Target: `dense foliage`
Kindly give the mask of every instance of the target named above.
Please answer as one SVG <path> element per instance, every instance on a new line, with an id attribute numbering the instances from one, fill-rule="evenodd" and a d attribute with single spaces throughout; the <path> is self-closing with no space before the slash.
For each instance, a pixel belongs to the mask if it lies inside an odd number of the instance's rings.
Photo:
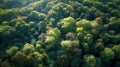
<path id="1" fill-rule="evenodd" d="M 0 67 L 120 67 L 120 0 L 0 0 Z"/>

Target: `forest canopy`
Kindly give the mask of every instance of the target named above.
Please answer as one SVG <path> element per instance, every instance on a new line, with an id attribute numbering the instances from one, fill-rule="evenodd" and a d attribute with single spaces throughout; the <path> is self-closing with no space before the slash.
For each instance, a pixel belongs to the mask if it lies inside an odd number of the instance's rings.
<path id="1" fill-rule="evenodd" d="M 0 67 L 120 67 L 120 0 L 0 0 Z"/>

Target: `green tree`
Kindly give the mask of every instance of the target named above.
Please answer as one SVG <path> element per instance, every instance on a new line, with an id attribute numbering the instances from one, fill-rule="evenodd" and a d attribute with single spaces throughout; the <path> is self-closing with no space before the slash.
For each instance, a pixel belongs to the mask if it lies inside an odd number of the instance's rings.
<path id="1" fill-rule="evenodd" d="M 96 58 L 94 55 L 84 55 L 83 60 L 84 62 L 83 67 L 97 67 L 97 63 Z"/>
<path id="2" fill-rule="evenodd" d="M 26 54 L 20 51 L 18 51 L 12 58 L 12 62 L 14 67 L 18 66 L 19 67 L 26 67 L 27 65 L 27 58 Z"/>
<path id="3" fill-rule="evenodd" d="M 84 36 L 84 42 L 88 43 L 90 46 L 90 47 L 94 47 L 92 46 L 93 42 L 93 35 L 91 34 L 86 34 L 86 36 Z"/>
<path id="4" fill-rule="evenodd" d="M 76 23 L 77 28 L 78 27 L 82 27 L 86 30 L 90 30 L 91 28 L 91 22 L 85 19 L 83 19 L 77 22 Z"/>
<path id="5" fill-rule="evenodd" d="M 81 45 L 83 51 L 86 53 L 90 50 L 90 45 L 89 47 L 88 43 L 83 42 Z"/>
<path id="6" fill-rule="evenodd" d="M 52 17 L 58 20 L 65 17 L 70 17 L 68 16 L 74 17 L 74 10 L 72 6 L 65 3 L 59 2 L 54 6 L 53 6 L 51 10 L 49 10 L 48 15 L 48 17 Z"/>
<path id="7" fill-rule="evenodd" d="M 26 54 L 29 54 L 34 52 L 35 50 L 35 49 L 34 45 L 27 43 L 26 43 L 23 47 L 22 51 Z"/>
<path id="8" fill-rule="evenodd" d="M 114 59 L 115 53 L 111 50 L 113 49 L 109 48 L 106 47 L 101 53 L 101 59 L 106 62 L 110 62 L 110 60 Z"/>
<path id="9" fill-rule="evenodd" d="M 29 15 L 28 13 L 27 20 L 32 21 L 30 20 L 34 21 L 38 21 L 43 20 L 47 17 L 46 16 L 44 13 L 41 13 L 37 11 L 32 11 Z"/>
<path id="10" fill-rule="evenodd" d="M 41 64 L 45 64 L 42 62 L 44 61 L 46 56 L 43 55 L 38 52 L 32 52 L 34 53 L 30 53 L 27 57 L 28 61 L 30 65 L 28 66 L 37 67 Z"/>
<path id="11" fill-rule="evenodd" d="M 75 22 L 75 21 L 73 17 L 68 17 L 63 19 L 62 18 L 61 22 L 58 23 L 58 26 L 61 26 L 61 28 L 63 31 L 64 32 L 70 32 L 74 31 L 75 26 L 74 28 Z"/>
<path id="12" fill-rule="evenodd" d="M 9 56 L 13 56 L 18 50 L 19 48 L 15 46 L 14 46 L 10 47 L 10 48 L 6 50 L 6 54 Z"/>
<path id="13" fill-rule="evenodd" d="M 112 47 L 112 51 L 113 50 L 115 54 L 115 58 L 118 58 L 119 60 L 120 56 L 120 52 L 119 54 L 120 50 L 120 45 L 115 45 Z"/>
<path id="14" fill-rule="evenodd" d="M 60 30 L 57 28 L 49 28 L 46 34 L 47 34 L 47 36 L 45 40 L 45 44 L 47 45 L 45 45 L 47 50 L 53 50 L 59 48 L 58 45 L 59 39 L 61 38 L 59 38 L 61 34 Z"/>
<path id="15" fill-rule="evenodd" d="M 71 41 L 72 40 L 63 40 L 62 42 L 61 40 L 61 45 L 63 49 L 68 50 L 66 49 L 78 48 L 79 46 L 79 41 L 75 40 Z"/>

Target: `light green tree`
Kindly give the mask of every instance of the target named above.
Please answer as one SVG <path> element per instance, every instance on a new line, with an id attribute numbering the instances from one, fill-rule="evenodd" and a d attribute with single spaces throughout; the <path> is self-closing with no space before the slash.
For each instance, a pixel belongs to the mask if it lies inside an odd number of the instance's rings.
<path id="1" fill-rule="evenodd" d="M 106 47 L 101 53 L 101 59 L 106 62 L 110 62 L 110 60 L 114 59 L 115 54 L 111 48 Z"/>
<path id="2" fill-rule="evenodd" d="M 14 46 L 10 47 L 10 48 L 6 50 L 6 54 L 9 56 L 13 56 L 18 50 L 19 48 L 15 46 Z"/>
<path id="3" fill-rule="evenodd" d="M 97 67 L 97 63 L 96 58 L 94 55 L 84 55 L 83 60 L 84 62 L 83 67 Z"/>
<path id="4" fill-rule="evenodd" d="M 35 49 L 34 45 L 27 43 L 26 43 L 23 48 L 22 50 L 25 54 L 29 54 L 35 51 Z"/>

